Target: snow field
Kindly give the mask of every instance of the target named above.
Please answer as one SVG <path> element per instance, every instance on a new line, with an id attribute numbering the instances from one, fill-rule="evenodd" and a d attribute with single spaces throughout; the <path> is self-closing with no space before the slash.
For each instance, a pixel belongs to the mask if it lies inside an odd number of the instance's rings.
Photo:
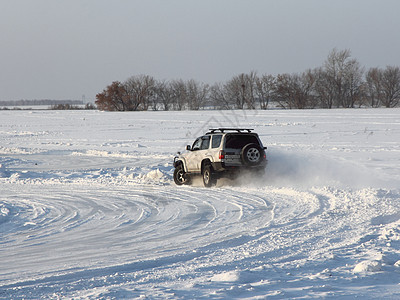
<path id="1" fill-rule="evenodd" d="M 0 299 L 20 298 L 175 298 L 336 298 L 340 297 L 393 298 L 400 297 L 400 169 L 399 156 L 400 118 L 398 109 L 373 109 L 367 110 L 257 111 L 142 112 L 132 113 L 21 111 L 2 111 L 0 130 Z M 176 187 L 172 180 L 174 152 L 180 151 L 210 127 L 255 127 L 267 149 L 269 164 L 264 178 L 255 178 L 247 174 L 235 181 L 221 180 L 216 188 L 206 189 L 199 185 Z"/>

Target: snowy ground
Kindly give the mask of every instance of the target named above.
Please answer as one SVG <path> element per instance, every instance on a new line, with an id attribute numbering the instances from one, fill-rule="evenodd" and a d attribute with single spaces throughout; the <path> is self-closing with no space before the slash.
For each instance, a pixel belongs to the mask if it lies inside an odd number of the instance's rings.
<path id="1" fill-rule="evenodd" d="M 75 298 L 215 298 L 352 298 L 356 297 L 396 299 L 400 296 L 400 109 L 395 109 L 342 110 L 153 112 L 109 113 L 94 111 L 0 111 L 0 299 Z M 172 179 L 174 154 L 210 127 L 235 126 L 255 128 L 268 150 L 268 171 L 264 178 L 243 177 L 234 182 L 221 180 L 216 188 L 206 189 L 200 185 L 176 187 Z"/>

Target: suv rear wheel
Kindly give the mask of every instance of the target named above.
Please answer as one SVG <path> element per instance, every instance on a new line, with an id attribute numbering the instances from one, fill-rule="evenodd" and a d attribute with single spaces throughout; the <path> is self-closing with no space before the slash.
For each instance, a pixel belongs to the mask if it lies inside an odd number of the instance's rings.
<path id="1" fill-rule="evenodd" d="M 203 182 L 205 187 L 210 187 L 216 184 L 217 179 L 216 181 L 215 175 L 213 172 L 211 165 L 207 165 L 204 167 L 203 174 Z"/>

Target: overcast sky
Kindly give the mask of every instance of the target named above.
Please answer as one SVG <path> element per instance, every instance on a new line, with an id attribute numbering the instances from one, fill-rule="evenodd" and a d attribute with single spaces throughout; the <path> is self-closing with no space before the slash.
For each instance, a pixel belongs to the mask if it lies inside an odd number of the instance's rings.
<path id="1" fill-rule="evenodd" d="M 114 80 L 124 81 L 131 76 L 141 74 L 151 75 L 157 79 L 193 79 L 206 83 L 225 82 L 235 75 L 252 71 L 264 74 L 294 73 L 321 66 L 332 48 L 349 49 L 353 55 L 365 68 L 390 65 L 400 66 L 400 1 L 396 0 L 245 0 L 142 0 L 0 0 L 0 100 L 41 99 L 82 99 L 83 94 L 87 100 L 94 102 L 95 96 Z"/>

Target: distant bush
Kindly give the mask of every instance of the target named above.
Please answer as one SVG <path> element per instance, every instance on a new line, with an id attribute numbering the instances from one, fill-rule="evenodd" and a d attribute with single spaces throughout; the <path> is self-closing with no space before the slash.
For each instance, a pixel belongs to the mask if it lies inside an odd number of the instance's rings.
<path id="1" fill-rule="evenodd" d="M 8 107 L 4 107 L 0 108 L 0 110 L 23 110 L 21 108 L 17 107 L 10 108 Z"/>
<path id="2" fill-rule="evenodd" d="M 53 110 L 77 110 L 82 109 L 78 106 L 69 104 L 59 104 L 55 105 L 52 105 L 51 108 Z"/>
<path id="3" fill-rule="evenodd" d="M 84 109 L 87 110 L 94 110 L 98 108 L 94 105 L 95 104 L 90 103 L 88 103 L 86 104 Z"/>
<path id="4" fill-rule="evenodd" d="M 83 104 L 81 100 L 57 100 L 44 99 L 40 100 L 28 100 L 8 101 L 0 101 L 0 106 L 36 106 L 40 105 L 42 106 L 47 105 L 68 104 L 73 104 L 77 105 L 79 104 Z"/>
<path id="5" fill-rule="evenodd" d="M 90 103 L 88 103 L 83 107 L 78 105 L 66 104 L 62 104 L 52 105 L 51 108 L 53 110 L 88 110 L 97 109 L 96 106 Z"/>

